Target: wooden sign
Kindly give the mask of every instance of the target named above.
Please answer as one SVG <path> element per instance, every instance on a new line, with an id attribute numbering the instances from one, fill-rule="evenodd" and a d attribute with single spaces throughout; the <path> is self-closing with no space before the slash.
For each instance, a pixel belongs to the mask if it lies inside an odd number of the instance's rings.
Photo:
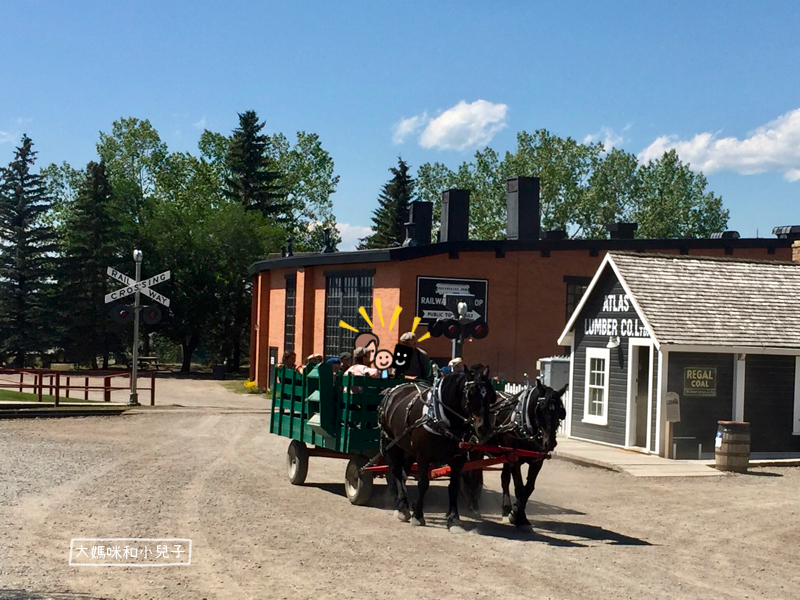
<path id="1" fill-rule="evenodd" d="M 717 371 L 716 367 L 686 367 L 684 370 L 684 396 L 697 396 L 716 397 L 717 375 Z"/>

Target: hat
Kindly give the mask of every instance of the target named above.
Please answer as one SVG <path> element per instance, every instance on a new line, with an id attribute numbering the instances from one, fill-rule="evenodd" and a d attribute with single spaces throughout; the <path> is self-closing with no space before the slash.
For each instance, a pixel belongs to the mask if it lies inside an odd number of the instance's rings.
<path id="1" fill-rule="evenodd" d="M 352 354 L 349 352 L 343 352 L 339 354 L 339 359 L 343 360 L 350 359 L 352 358 Z"/>
<path id="2" fill-rule="evenodd" d="M 337 357 L 332 357 L 328 359 L 327 359 L 326 363 L 329 364 L 340 364 L 341 362 L 341 360 Z"/>
<path id="3" fill-rule="evenodd" d="M 400 342 L 408 342 L 415 341 L 416 337 L 414 333 L 412 332 L 405 332 L 407 333 L 402 334 L 400 338 Z"/>
<path id="4" fill-rule="evenodd" d="M 363 357 L 366 353 L 366 352 L 365 348 L 361 347 L 356 347 L 353 353 L 354 358 L 358 358 Z"/>
<path id="5" fill-rule="evenodd" d="M 463 361 L 461 357 L 454 357 L 448 364 L 448 366 L 452 367 L 463 363 Z"/>

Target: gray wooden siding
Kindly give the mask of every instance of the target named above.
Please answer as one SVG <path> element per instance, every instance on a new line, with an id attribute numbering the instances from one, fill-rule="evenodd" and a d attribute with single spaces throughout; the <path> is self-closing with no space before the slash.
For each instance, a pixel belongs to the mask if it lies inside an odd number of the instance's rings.
<path id="1" fill-rule="evenodd" d="M 585 329 L 585 320 L 594 318 L 637 321 L 639 328 L 643 327 L 641 320 L 631 304 L 628 310 L 616 311 L 603 311 L 603 304 L 606 295 L 626 296 L 624 290 L 611 269 L 607 268 L 576 322 L 574 333 L 575 338 L 574 377 L 570 387 L 573 391 L 572 422 L 572 436 L 623 446 L 625 444 L 626 430 L 628 359 L 628 336 L 620 335 L 621 341 L 620 346 L 610 350 L 608 414 L 608 425 L 602 426 L 582 422 L 584 412 L 586 367 L 586 348 L 605 348 L 609 340 L 609 335 L 586 334 Z"/>
<path id="2" fill-rule="evenodd" d="M 750 422 L 751 432 L 751 452 L 800 452 L 800 436 L 792 435 L 794 412 L 795 356 L 761 355 L 748 355 L 746 359 L 745 378 L 745 397 L 744 420 Z"/>
<path id="3" fill-rule="evenodd" d="M 669 353 L 668 383 L 666 391 L 676 392 L 680 398 L 680 411 L 681 421 L 675 424 L 673 432 L 673 440 L 677 447 L 677 458 L 682 459 L 698 458 L 698 444 L 702 444 L 704 453 L 713 452 L 718 420 L 731 420 L 733 416 L 734 372 L 734 356 L 730 354 L 704 353 L 676 353 Z M 715 367 L 717 371 L 716 393 L 715 397 L 684 395 L 684 369 L 688 367 Z"/>

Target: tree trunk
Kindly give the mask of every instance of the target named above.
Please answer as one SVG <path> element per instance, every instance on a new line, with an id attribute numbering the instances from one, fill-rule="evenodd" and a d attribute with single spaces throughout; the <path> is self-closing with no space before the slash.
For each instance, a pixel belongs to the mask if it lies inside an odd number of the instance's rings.
<path id="1" fill-rule="evenodd" d="M 190 371 L 192 355 L 197 346 L 198 342 L 197 335 L 193 334 L 188 341 L 182 341 L 183 356 L 181 370 L 182 373 L 189 373 Z"/>

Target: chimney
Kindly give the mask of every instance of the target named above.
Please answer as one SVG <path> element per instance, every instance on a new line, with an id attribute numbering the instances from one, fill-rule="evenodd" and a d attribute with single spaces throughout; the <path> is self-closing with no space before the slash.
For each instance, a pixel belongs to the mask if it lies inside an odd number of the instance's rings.
<path id="1" fill-rule="evenodd" d="M 792 247 L 792 261 L 800 263 L 800 240 L 796 241 L 794 241 Z"/>
<path id="2" fill-rule="evenodd" d="M 611 239 L 634 239 L 636 230 L 638 229 L 638 223 L 627 223 L 619 222 L 617 223 L 613 223 L 606 226 L 607 231 L 609 231 Z"/>
<path id="3" fill-rule="evenodd" d="M 773 234 L 777 236 L 779 239 L 783 239 L 796 240 L 800 239 L 800 226 L 781 226 L 773 228 Z"/>
<path id="4" fill-rule="evenodd" d="M 451 189 L 442 193 L 441 221 L 440 238 L 440 242 L 463 241 L 469 240 L 469 202 L 470 190 Z"/>
<path id="5" fill-rule="evenodd" d="M 507 240 L 538 241 L 540 234 L 540 182 L 538 178 L 532 177 L 515 177 L 507 179 L 507 232 L 506 236 Z"/>
<path id="6" fill-rule="evenodd" d="M 402 244 L 402 247 L 416 246 L 420 244 L 419 240 L 415 236 L 417 225 L 413 222 L 405 222 L 406 233 L 406 237 Z"/>
<path id="7" fill-rule="evenodd" d="M 413 239 L 417 241 L 419 245 L 431 244 L 432 216 L 432 203 L 420 201 L 413 201 L 410 206 L 409 219 L 414 225 Z"/>

